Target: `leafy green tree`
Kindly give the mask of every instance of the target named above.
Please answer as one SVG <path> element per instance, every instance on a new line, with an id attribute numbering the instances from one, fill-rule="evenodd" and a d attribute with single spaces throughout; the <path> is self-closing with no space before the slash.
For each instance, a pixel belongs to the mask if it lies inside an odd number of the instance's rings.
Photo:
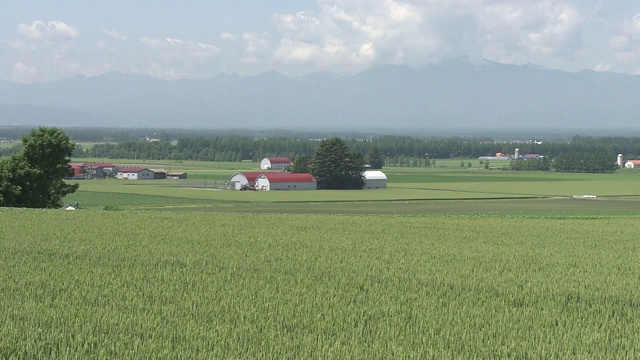
<path id="1" fill-rule="evenodd" d="M 367 161 L 370 166 L 374 169 L 382 169 L 384 165 L 384 161 L 383 156 L 378 146 L 374 145 L 370 150 L 367 155 Z"/>
<path id="2" fill-rule="evenodd" d="M 311 157 L 306 155 L 303 155 L 298 157 L 298 158 L 294 160 L 294 164 L 290 167 L 291 172 L 294 173 L 309 173 L 310 171 Z"/>
<path id="3" fill-rule="evenodd" d="M 345 141 L 337 137 L 322 140 L 319 146 L 316 150 L 311 167 L 311 172 L 317 180 L 319 189 L 362 189 L 364 182 L 363 170 L 364 160 L 362 154 L 356 152 L 350 151 Z"/>
<path id="4" fill-rule="evenodd" d="M 62 206 L 62 200 L 65 196 L 78 190 L 79 184 L 66 184 L 63 179 L 72 174 L 68 158 L 74 151 L 75 145 L 63 131 L 55 128 L 40 127 L 31 131 L 29 135 L 22 137 L 22 150 L 8 159 L 3 160 L 0 164 L 0 205 L 10 207 L 45 208 L 54 208 Z"/>

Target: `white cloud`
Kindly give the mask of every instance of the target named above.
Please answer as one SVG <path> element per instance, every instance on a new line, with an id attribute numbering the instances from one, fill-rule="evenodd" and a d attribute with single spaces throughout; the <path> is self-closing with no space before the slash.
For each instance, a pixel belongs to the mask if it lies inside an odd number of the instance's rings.
<path id="1" fill-rule="evenodd" d="M 37 67 L 27 65 L 22 62 L 18 62 L 13 65 L 13 70 L 12 75 L 14 80 L 24 82 L 32 81 L 38 70 Z"/>
<path id="2" fill-rule="evenodd" d="M 188 40 L 187 41 L 175 38 L 168 37 L 161 39 L 142 37 L 139 41 L 144 44 L 149 48 L 167 56 L 183 56 L 187 58 L 194 58 L 192 57 L 204 58 L 213 56 L 219 53 L 220 49 L 216 45 L 195 42 Z"/>
<path id="3" fill-rule="evenodd" d="M 232 34 L 227 32 L 224 32 L 220 34 L 220 38 L 223 40 L 228 41 L 234 41 L 236 40 L 236 36 Z"/>
<path id="4" fill-rule="evenodd" d="M 255 64 L 269 62 L 271 54 L 270 44 L 266 34 L 252 33 L 243 33 L 242 38 L 245 45 L 243 54 L 240 61 L 247 64 Z"/>
<path id="5" fill-rule="evenodd" d="M 602 63 L 608 63 L 598 55 L 598 45 L 585 43 L 584 36 L 585 26 L 595 27 L 599 8 L 569 1 L 537 0 L 502 1 L 498 0 L 382 0 L 373 2 L 362 0 L 318 0 L 319 12 L 302 12 L 276 15 L 273 19 L 281 37 L 273 51 L 275 60 L 284 66 L 292 64 L 304 64 L 316 70 L 326 69 L 341 72 L 354 72 L 376 64 L 399 64 L 419 66 L 457 57 L 485 58 L 506 63 L 536 63 L 547 67 L 574 70 L 593 68 Z M 640 28 L 640 14 L 630 21 L 629 28 Z"/>
<path id="6" fill-rule="evenodd" d="M 107 36 L 112 38 L 124 41 L 127 41 L 128 39 L 126 36 L 121 34 L 117 31 L 111 29 L 101 28 L 102 32 Z"/>
<path id="7" fill-rule="evenodd" d="M 220 54 L 220 49 L 216 46 L 211 44 L 196 42 L 169 37 L 162 39 L 144 37 L 139 40 L 152 52 L 143 55 L 150 63 L 148 74 L 153 76 L 171 79 L 188 76 L 192 71 L 197 71 L 214 59 Z"/>
<path id="8" fill-rule="evenodd" d="M 187 35 L 136 37 L 135 41 L 111 27 L 97 28 L 102 34 L 85 42 L 79 41 L 79 30 L 60 21 L 20 23 L 16 31 L 23 37 L 16 39 L 0 34 L 5 40 L 0 45 L 3 64 L 0 68 L 0 77 L 11 78 L 13 72 L 42 81 L 73 75 L 72 71 L 92 74 L 108 71 L 136 72 L 165 78 L 213 76 L 221 71 L 245 74 L 275 69 L 297 76 L 322 69 L 342 73 L 354 73 L 379 64 L 391 64 L 420 66 L 458 57 L 482 58 L 512 64 L 534 63 L 545 67 L 576 71 L 587 68 L 601 71 L 640 72 L 640 14 L 635 6 L 594 0 L 586 2 L 573 0 L 316 0 L 317 6 L 303 11 L 277 14 L 270 18 L 272 27 L 244 32 L 237 28 L 230 32 L 222 32 L 218 29 Z M 82 33 L 87 39 L 92 33 Z M 203 35 L 212 37 L 200 39 Z"/>
<path id="9" fill-rule="evenodd" d="M 35 40 L 46 40 L 48 41 L 65 40 L 76 38 L 79 36 L 79 31 L 63 22 L 59 21 L 52 21 L 46 22 L 38 20 L 29 25 L 20 23 L 17 30 L 19 34 Z"/>

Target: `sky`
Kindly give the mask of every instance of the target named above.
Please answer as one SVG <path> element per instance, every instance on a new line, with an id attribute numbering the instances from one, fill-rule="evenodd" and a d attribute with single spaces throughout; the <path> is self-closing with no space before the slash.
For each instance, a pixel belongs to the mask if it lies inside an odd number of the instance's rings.
<path id="1" fill-rule="evenodd" d="M 418 68 L 450 59 L 488 60 L 510 64 L 535 64 L 546 68 L 577 72 L 585 69 L 633 74 L 640 74 L 640 1 L 636 0 L 371 0 L 192 0 L 178 1 L 156 0 L 115 1 L 57 0 L 0 0 L 0 80 L 16 82 L 48 82 L 77 75 L 94 76 L 109 72 L 119 72 L 146 75 L 163 79 L 206 79 L 222 73 L 236 73 L 243 76 L 274 70 L 294 77 L 326 70 L 346 76 L 382 64 L 406 65 Z"/>

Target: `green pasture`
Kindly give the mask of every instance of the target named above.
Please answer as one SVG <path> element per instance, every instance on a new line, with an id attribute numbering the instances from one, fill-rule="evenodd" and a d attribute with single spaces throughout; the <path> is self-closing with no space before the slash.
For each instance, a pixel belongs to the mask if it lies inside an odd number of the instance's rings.
<path id="1" fill-rule="evenodd" d="M 218 163 L 186 162 L 180 170 L 189 173 L 189 180 L 175 180 L 124 181 L 115 179 L 80 181 L 80 188 L 78 192 L 67 197 L 65 201 L 69 203 L 79 202 L 83 209 L 98 209 L 109 208 L 184 211 L 320 213 L 399 214 L 445 212 L 478 212 L 494 210 L 502 212 L 536 210 L 562 211 L 575 209 L 587 211 L 640 211 L 640 173 L 590 174 L 569 174 L 549 172 L 515 172 L 488 170 L 456 171 L 425 169 L 418 171 L 413 168 L 388 168 L 384 170 L 388 177 L 388 189 L 353 191 L 278 191 L 262 192 L 225 190 L 224 185 L 235 172 L 242 171 L 256 171 L 254 163 Z M 596 195 L 598 200 L 574 200 L 573 195 Z M 168 163 L 152 164 L 167 170 Z M 555 198 L 565 198 L 562 202 Z"/>
<path id="2" fill-rule="evenodd" d="M 635 215 L 556 217 L 541 213 L 518 217 L 499 215 L 433 215 L 389 216 L 368 215 L 254 214 L 239 217 L 223 213 L 166 213 L 154 211 L 83 211 L 0 209 L 0 359 L 116 359 L 149 358 L 222 359 L 280 359 L 325 358 L 330 359 L 433 358 L 496 359 L 637 358 L 640 354 L 640 294 L 640 266 Z"/>

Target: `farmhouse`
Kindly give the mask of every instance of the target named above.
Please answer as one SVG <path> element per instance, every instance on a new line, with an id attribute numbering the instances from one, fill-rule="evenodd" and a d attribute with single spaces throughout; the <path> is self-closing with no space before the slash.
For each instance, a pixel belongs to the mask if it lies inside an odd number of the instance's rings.
<path id="1" fill-rule="evenodd" d="M 628 160 L 625 164 L 625 168 L 634 169 L 640 169 L 640 160 Z"/>
<path id="2" fill-rule="evenodd" d="M 310 173 L 277 173 L 273 172 L 271 173 L 264 173 L 258 176 L 255 181 L 255 188 L 258 190 L 317 190 L 317 181 Z"/>
<path id="3" fill-rule="evenodd" d="M 293 165 L 289 158 L 283 157 L 267 157 L 262 160 L 260 164 L 260 168 L 264 170 L 284 170 L 288 166 Z"/>
<path id="4" fill-rule="evenodd" d="M 387 178 L 385 174 L 381 171 L 375 171 L 371 170 L 363 172 L 365 182 L 363 189 L 379 189 L 387 187 Z"/>
<path id="5" fill-rule="evenodd" d="M 116 165 L 112 163 L 105 163 L 89 162 L 84 164 L 84 168 L 86 172 L 88 178 L 93 179 L 103 179 L 107 177 L 114 177 L 116 169 Z"/>
<path id="6" fill-rule="evenodd" d="M 264 172 L 240 172 L 231 176 L 229 183 L 230 185 L 230 189 L 238 190 L 251 188 L 254 186 L 256 178 Z"/>
<path id="7" fill-rule="evenodd" d="M 147 179 L 154 179 L 154 173 L 152 170 L 144 168 L 123 168 L 118 170 L 116 175 L 118 179 L 138 180 Z"/>

